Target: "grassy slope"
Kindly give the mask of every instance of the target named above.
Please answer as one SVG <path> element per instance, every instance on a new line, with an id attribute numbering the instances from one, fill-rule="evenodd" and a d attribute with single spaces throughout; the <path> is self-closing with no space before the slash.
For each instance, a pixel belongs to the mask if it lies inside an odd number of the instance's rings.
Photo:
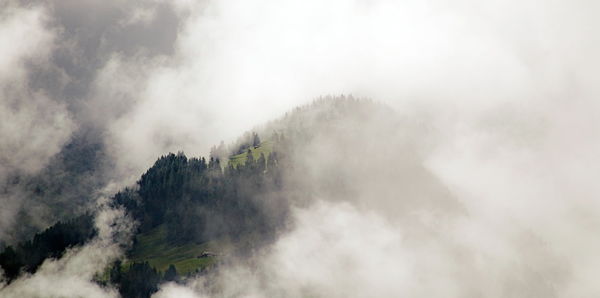
<path id="1" fill-rule="evenodd" d="M 137 241 L 130 255 L 129 262 L 139 262 L 148 261 L 151 266 L 161 271 L 166 271 L 170 264 L 175 265 L 177 271 L 180 275 L 184 275 L 205 267 L 209 266 L 217 260 L 213 257 L 197 258 L 204 251 L 215 251 L 211 243 L 198 244 L 194 243 L 189 243 L 181 245 L 174 245 L 167 242 L 166 237 L 166 227 L 162 225 L 150 231 L 136 236 Z"/>
<path id="2" fill-rule="evenodd" d="M 250 148 L 251 151 L 255 160 L 259 158 L 261 153 L 265 154 L 265 158 L 268 158 L 269 153 L 272 151 L 273 147 L 273 142 L 271 141 L 265 141 L 261 143 L 259 147 L 255 148 Z M 229 159 L 229 163 L 235 167 L 239 165 L 243 165 L 247 159 L 247 152 L 245 152 L 240 154 L 232 156 Z"/>

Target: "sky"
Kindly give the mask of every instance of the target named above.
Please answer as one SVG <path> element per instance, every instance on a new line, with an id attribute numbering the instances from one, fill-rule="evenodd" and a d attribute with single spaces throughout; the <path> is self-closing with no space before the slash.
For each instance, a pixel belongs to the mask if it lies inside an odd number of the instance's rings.
<path id="1" fill-rule="evenodd" d="M 600 66 L 597 12 L 600 5 L 594 1 L 466 1 L 309 0 L 135 1 L 20 1 L 10 0 L 0 3 L 0 181 L 7 186 L 15 175 L 34 175 L 43 170 L 65 145 L 85 131 L 101 143 L 111 170 L 102 173 L 107 193 L 133 183 L 160 155 L 181 150 L 190 155 L 206 155 L 213 144 L 233 142 L 239 135 L 319 96 L 345 94 L 366 97 L 389 105 L 411 125 L 387 140 L 403 149 L 407 143 L 415 153 L 396 162 L 398 167 L 421 168 L 434 178 L 422 178 L 424 190 L 442 183 L 466 215 L 448 211 L 449 223 L 425 209 L 390 203 L 401 210 L 421 214 L 408 222 L 389 219 L 384 202 L 369 206 L 368 202 L 382 195 L 371 183 L 360 184 L 365 193 L 353 203 L 323 201 L 294 214 L 299 227 L 278 241 L 258 271 L 275 280 L 273 288 L 264 288 L 260 277 L 253 277 L 242 264 L 223 274 L 224 288 L 236 293 L 227 280 L 248 276 L 248 297 L 264 297 L 284 291 L 300 297 L 308 284 L 321 296 L 405 296 L 568 297 L 591 297 L 600 290 L 593 280 L 598 268 L 600 242 L 593 238 L 600 225 L 597 178 L 600 173 L 598 130 L 600 126 L 600 78 L 594 73 Z M 17 211 L 29 208 L 18 191 L 0 197 L 0 238 L 17 224 Z M 168 285 L 157 296 L 202 297 L 201 280 L 186 286 Z M 405 229 L 421 225 L 431 221 L 431 229 L 448 232 L 424 234 L 422 241 L 406 240 Z M 303 265 L 286 263 L 291 259 L 306 257 L 313 250 L 324 259 Z M 377 186 L 397 191 L 396 179 L 381 177 Z M 327 279 L 347 266 L 361 272 Z M 340 247 L 329 245 L 326 235 L 334 234 Z M 371 252 L 373 264 L 358 257 L 365 251 Z M 392 178 L 411 180 L 410 175 L 393 172 Z M 313 245 L 299 250 L 297 242 L 308 242 Z M 97 295 L 116 295 L 92 287 Z M 415 279 L 424 283 L 415 288 Z M 327 138 L 320 145 L 327 149 Z"/>

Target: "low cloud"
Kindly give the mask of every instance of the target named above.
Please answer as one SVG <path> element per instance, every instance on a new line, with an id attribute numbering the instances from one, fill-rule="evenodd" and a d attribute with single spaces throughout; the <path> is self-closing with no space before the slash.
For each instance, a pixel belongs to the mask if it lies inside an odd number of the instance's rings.
<path id="1" fill-rule="evenodd" d="M 130 243 L 134 225 L 125 215 L 124 210 L 108 208 L 106 200 L 100 199 L 95 224 L 99 235 L 89 243 L 81 247 L 71 248 L 59 259 L 47 259 L 33 275 L 25 275 L 5 286 L 0 286 L 0 296 L 9 297 L 119 297 L 118 292 L 112 288 L 100 285 L 93 280 L 102 275 L 108 266 L 123 253 L 122 249 Z"/>
<path id="2" fill-rule="evenodd" d="M 41 7 L 36 7 L 29 9 L 7 6 L 0 16 L 0 43 L 2 47 L 0 66 L 0 116 L 3 120 L 3 124 L 0 130 L 0 149 L 1 154 L 0 161 L 3 169 L 2 174 L 11 171 L 30 173 L 38 171 L 47 163 L 48 159 L 59 151 L 70 135 L 73 128 L 73 124 L 68 113 L 63 105 L 49 98 L 40 90 L 29 90 L 28 85 L 28 71 L 27 64 L 45 64 L 53 45 L 55 33 L 52 29 L 46 27 L 46 11 Z"/>
<path id="3" fill-rule="evenodd" d="M 33 90 L 29 88 L 28 76 L 31 74 L 28 65 L 43 66 L 48 60 L 55 41 L 55 30 L 47 25 L 47 12 L 42 6 L 35 6 L 27 9 L 16 5 L 11 1 L 0 6 L 0 118 L 2 122 L 0 129 L 0 182 L 2 186 L 0 194 L 0 203 L 4 206 L 0 212 L 0 241 L 7 238 L 16 223 L 15 218 L 25 201 L 20 191 L 13 188 L 20 175 L 35 174 L 40 171 L 68 140 L 75 127 L 70 114 L 62 103 L 53 100 L 46 95 L 43 90 Z"/>

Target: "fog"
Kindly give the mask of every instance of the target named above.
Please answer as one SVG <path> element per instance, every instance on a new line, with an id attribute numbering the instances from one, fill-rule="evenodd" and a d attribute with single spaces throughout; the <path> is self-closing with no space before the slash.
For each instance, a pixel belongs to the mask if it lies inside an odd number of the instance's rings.
<path id="1" fill-rule="evenodd" d="M 44 11 L 39 6 L 28 10 L 3 4 L 0 16 L 0 62 L 0 118 L 2 122 L 0 129 L 0 184 L 4 189 L 6 181 L 14 174 L 36 172 L 46 165 L 51 157 L 56 154 L 67 140 L 73 129 L 73 123 L 63 104 L 52 101 L 42 92 L 28 88 L 28 70 L 26 65 L 44 65 L 48 57 L 54 37 L 53 32 L 42 25 L 45 19 Z M 0 239 L 6 238 L 8 233 L 6 229 L 11 228 L 15 221 L 15 217 L 21 207 L 24 200 L 18 193 L 3 191 L 1 202 L 3 207 L 0 211 Z"/>
<path id="2" fill-rule="evenodd" d="M 7 285 L 0 285 L 0 293 L 5 297 L 118 297 L 117 290 L 100 286 L 92 281 L 96 274 L 102 274 L 102 268 L 106 268 L 123 253 L 123 248 L 130 244 L 134 223 L 126 217 L 124 210 L 109 208 L 105 200 L 99 199 L 97 210 L 95 225 L 98 231 L 98 236 L 89 243 L 82 247 L 71 248 L 59 259 L 47 259 L 33 275 L 28 274 Z"/>
<path id="3" fill-rule="evenodd" d="M 163 153 L 182 150 L 191 155 L 206 155 L 210 147 L 220 141 L 232 142 L 237 136 L 319 96 L 345 94 L 371 98 L 393 108 L 393 115 L 373 115 L 362 121 L 341 122 L 341 130 L 320 131 L 298 154 L 308 167 L 293 180 L 317 189 L 305 203 L 293 207 L 292 228 L 251 260 L 237 260 L 210 277 L 164 285 L 155 297 L 305 297 L 432 297 L 596 297 L 600 289 L 595 279 L 600 263 L 598 183 L 600 142 L 596 136 L 600 128 L 598 75 L 600 38 L 596 33 L 598 4 L 590 1 L 340 1 L 115 1 L 10 1 L 0 5 L 0 174 L 3 183 L 15 175 L 32 175 L 42 170 L 78 130 L 89 129 L 101 141 L 110 169 L 98 174 L 106 180 L 105 188 L 115 190 L 130 184 Z M 0 290 L 8 296 L 58 296 L 115 297 L 117 292 L 89 282 L 99 266 L 82 266 L 78 255 L 97 256 L 105 265 L 120 254 L 120 249 L 95 250 L 115 244 L 102 238 L 55 261 L 47 261 L 39 272 Z M 16 213 L 25 208 L 21 192 L 11 189 L 1 194 L 0 240 L 18 225 Z M 65 292 L 45 290 L 55 284 L 65 285 Z M 343 181 L 344 189 L 330 183 L 334 176 Z"/>

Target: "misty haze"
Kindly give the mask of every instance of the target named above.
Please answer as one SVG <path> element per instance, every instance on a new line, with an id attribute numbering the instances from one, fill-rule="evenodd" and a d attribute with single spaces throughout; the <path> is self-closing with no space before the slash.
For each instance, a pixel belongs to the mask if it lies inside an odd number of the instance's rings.
<path id="1" fill-rule="evenodd" d="M 299 297 L 473 297 L 600 297 L 600 182 L 600 121 L 600 1 L 343 0 L 137 0 L 1 0 L 0 5 L 0 298 L 56 297 L 128 298 Z"/>

